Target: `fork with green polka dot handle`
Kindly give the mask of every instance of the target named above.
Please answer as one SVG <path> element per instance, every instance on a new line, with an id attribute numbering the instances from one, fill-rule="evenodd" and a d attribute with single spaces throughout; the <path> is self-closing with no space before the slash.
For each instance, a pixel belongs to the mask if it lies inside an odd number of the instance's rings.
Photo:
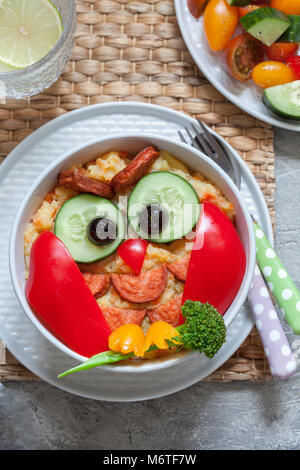
<path id="1" fill-rule="evenodd" d="M 256 256 L 259 266 L 267 283 L 284 315 L 285 319 L 293 330 L 295 334 L 300 335 L 300 293 L 267 238 L 259 224 L 255 220 L 254 225 L 257 250 Z"/>
<path id="2" fill-rule="evenodd" d="M 258 223 L 257 224 L 253 217 L 257 249 L 257 261 L 265 279 L 274 295 L 279 306 L 282 310 L 285 316 L 286 321 L 292 328 L 296 335 L 300 335 L 300 293 L 288 274 Z M 214 136 L 209 131 L 205 124 L 198 119 L 191 125 L 191 129 L 185 128 L 188 138 L 188 140 L 181 131 L 178 131 L 179 136 L 184 143 L 190 144 L 205 154 L 223 169 L 231 178 L 240 191 L 241 188 L 241 172 L 238 163 L 232 155 L 224 148 L 222 143 Z"/>
<path id="3" fill-rule="evenodd" d="M 275 309 L 264 279 L 258 265 L 256 267 L 252 285 L 250 289 L 248 299 L 269 364 L 272 374 L 278 378 L 285 379 L 293 375 L 296 371 L 296 361 L 289 344 Z M 191 129 L 185 128 L 187 138 L 183 132 L 178 131 L 180 139 L 185 143 L 191 145 L 207 155 L 229 175 L 240 191 L 241 188 L 241 171 L 238 163 L 230 153 L 226 152 L 221 142 L 216 137 L 212 135 L 204 124 L 199 120 L 195 120 L 195 124 L 192 124 Z M 262 229 L 256 224 L 255 231 L 260 230 L 258 233 L 259 245 L 258 252 L 262 254 L 269 248 L 274 252 L 266 237 L 263 239 L 264 235 Z M 299 324 L 296 315 L 290 314 L 288 316 L 295 332 L 298 328 L 300 334 Z M 294 295 L 300 295 L 294 285 Z M 268 245 L 264 248 L 261 246 L 263 241 Z M 300 308 L 300 304 L 296 302 L 296 310 Z M 283 287 L 280 292 L 291 287 Z M 270 273 L 270 269 L 264 271 Z M 281 276 L 283 271 L 279 271 Z M 197 124 L 201 127 L 197 128 Z M 282 269 L 286 272 L 282 265 Z"/>

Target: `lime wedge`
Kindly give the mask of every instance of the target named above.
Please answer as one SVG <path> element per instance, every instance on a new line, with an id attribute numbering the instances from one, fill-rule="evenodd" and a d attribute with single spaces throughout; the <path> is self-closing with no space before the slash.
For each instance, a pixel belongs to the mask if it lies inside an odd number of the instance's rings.
<path id="1" fill-rule="evenodd" d="M 0 73 L 6 72 L 10 72 L 19 70 L 14 67 L 12 67 L 4 63 L 0 62 Z"/>
<path id="2" fill-rule="evenodd" d="M 0 62 L 16 68 L 24 68 L 38 61 L 52 49 L 60 38 L 63 28 L 61 17 L 55 6 L 48 0 L 0 0 Z"/>

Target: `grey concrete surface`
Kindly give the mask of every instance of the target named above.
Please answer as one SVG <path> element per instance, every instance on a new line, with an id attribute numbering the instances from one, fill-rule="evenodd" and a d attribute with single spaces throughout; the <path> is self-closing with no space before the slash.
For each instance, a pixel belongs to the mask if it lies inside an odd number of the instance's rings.
<path id="1" fill-rule="evenodd" d="M 275 381 L 266 384 L 234 383 L 225 384 L 199 383 L 186 390 L 171 396 L 151 401 L 128 404 L 111 404 L 79 398 L 58 390 L 44 383 L 10 383 L 0 386 L 0 449 L 105 449 L 109 450 L 126 449 L 167 449 L 300 449 L 300 371 L 288 382 Z M 276 130 L 277 220 L 277 249 L 296 283 L 300 286 L 300 135 L 282 130 Z M 300 341 L 287 330 L 288 334 L 300 361 Z"/>

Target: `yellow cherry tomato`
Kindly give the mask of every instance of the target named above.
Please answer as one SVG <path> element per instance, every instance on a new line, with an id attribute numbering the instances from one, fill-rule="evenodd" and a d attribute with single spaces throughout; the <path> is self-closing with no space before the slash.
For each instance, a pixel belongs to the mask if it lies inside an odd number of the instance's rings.
<path id="1" fill-rule="evenodd" d="M 296 15 L 300 15 L 300 0 L 271 0 L 270 5 L 272 7 L 277 9 L 286 14 Z"/>
<path id="2" fill-rule="evenodd" d="M 282 62 L 272 61 L 266 61 L 260 63 L 254 67 L 252 74 L 252 78 L 257 85 L 263 88 L 266 88 L 291 82 L 297 80 L 297 76 L 293 70 Z"/>
<path id="3" fill-rule="evenodd" d="M 210 0 L 204 11 L 204 28 L 207 40 L 210 47 L 213 51 L 219 51 L 224 49 L 231 39 L 238 24 L 238 11 L 236 7 L 231 7 L 226 0 Z"/>
<path id="4" fill-rule="evenodd" d="M 110 335 L 108 340 L 110 349 L 116 352 L 120 352 L 124 354 L 133 353 L 137 356 L 142 357 L 144 354 L 144 345 L 145 337 L 143 331 L 141 327 L 135 324 L 125 324 L 118 328 Z"/>
<path id="5" fill-rule="evenodd" d="M 179 335 L 176 329 L 166 322 L 162 321 L 157 321 L 152 324 L 149 328 L 146 334 L 144 348 L 144 352 L 148 351 L 151 346 L 153 345 L 160 349 L 169 349 L 169 345 L 165 340 L 174 341 L 171 339 Z"/>

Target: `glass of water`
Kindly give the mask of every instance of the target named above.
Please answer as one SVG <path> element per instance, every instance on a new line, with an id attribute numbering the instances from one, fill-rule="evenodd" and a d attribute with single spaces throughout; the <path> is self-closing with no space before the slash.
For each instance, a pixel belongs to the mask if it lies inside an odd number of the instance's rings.
<path id="1" fill-rule="evenodd" d="M 43 57 L 38 61 L 31 65 L 22 69 L 17 69 L 13 71 L 5 72 L 0 72 L 0 97 L 2 102 L 6 99 L 12 98 L 17 99 L 25 98 L 39 93 L 53 84 L 58 78 L 71 56 L 75 38 L 75 33 L 77 21 L 75 0 L 50 0 L 60 13 L 63 25 L 63 31 L 56 45 Z"/>

